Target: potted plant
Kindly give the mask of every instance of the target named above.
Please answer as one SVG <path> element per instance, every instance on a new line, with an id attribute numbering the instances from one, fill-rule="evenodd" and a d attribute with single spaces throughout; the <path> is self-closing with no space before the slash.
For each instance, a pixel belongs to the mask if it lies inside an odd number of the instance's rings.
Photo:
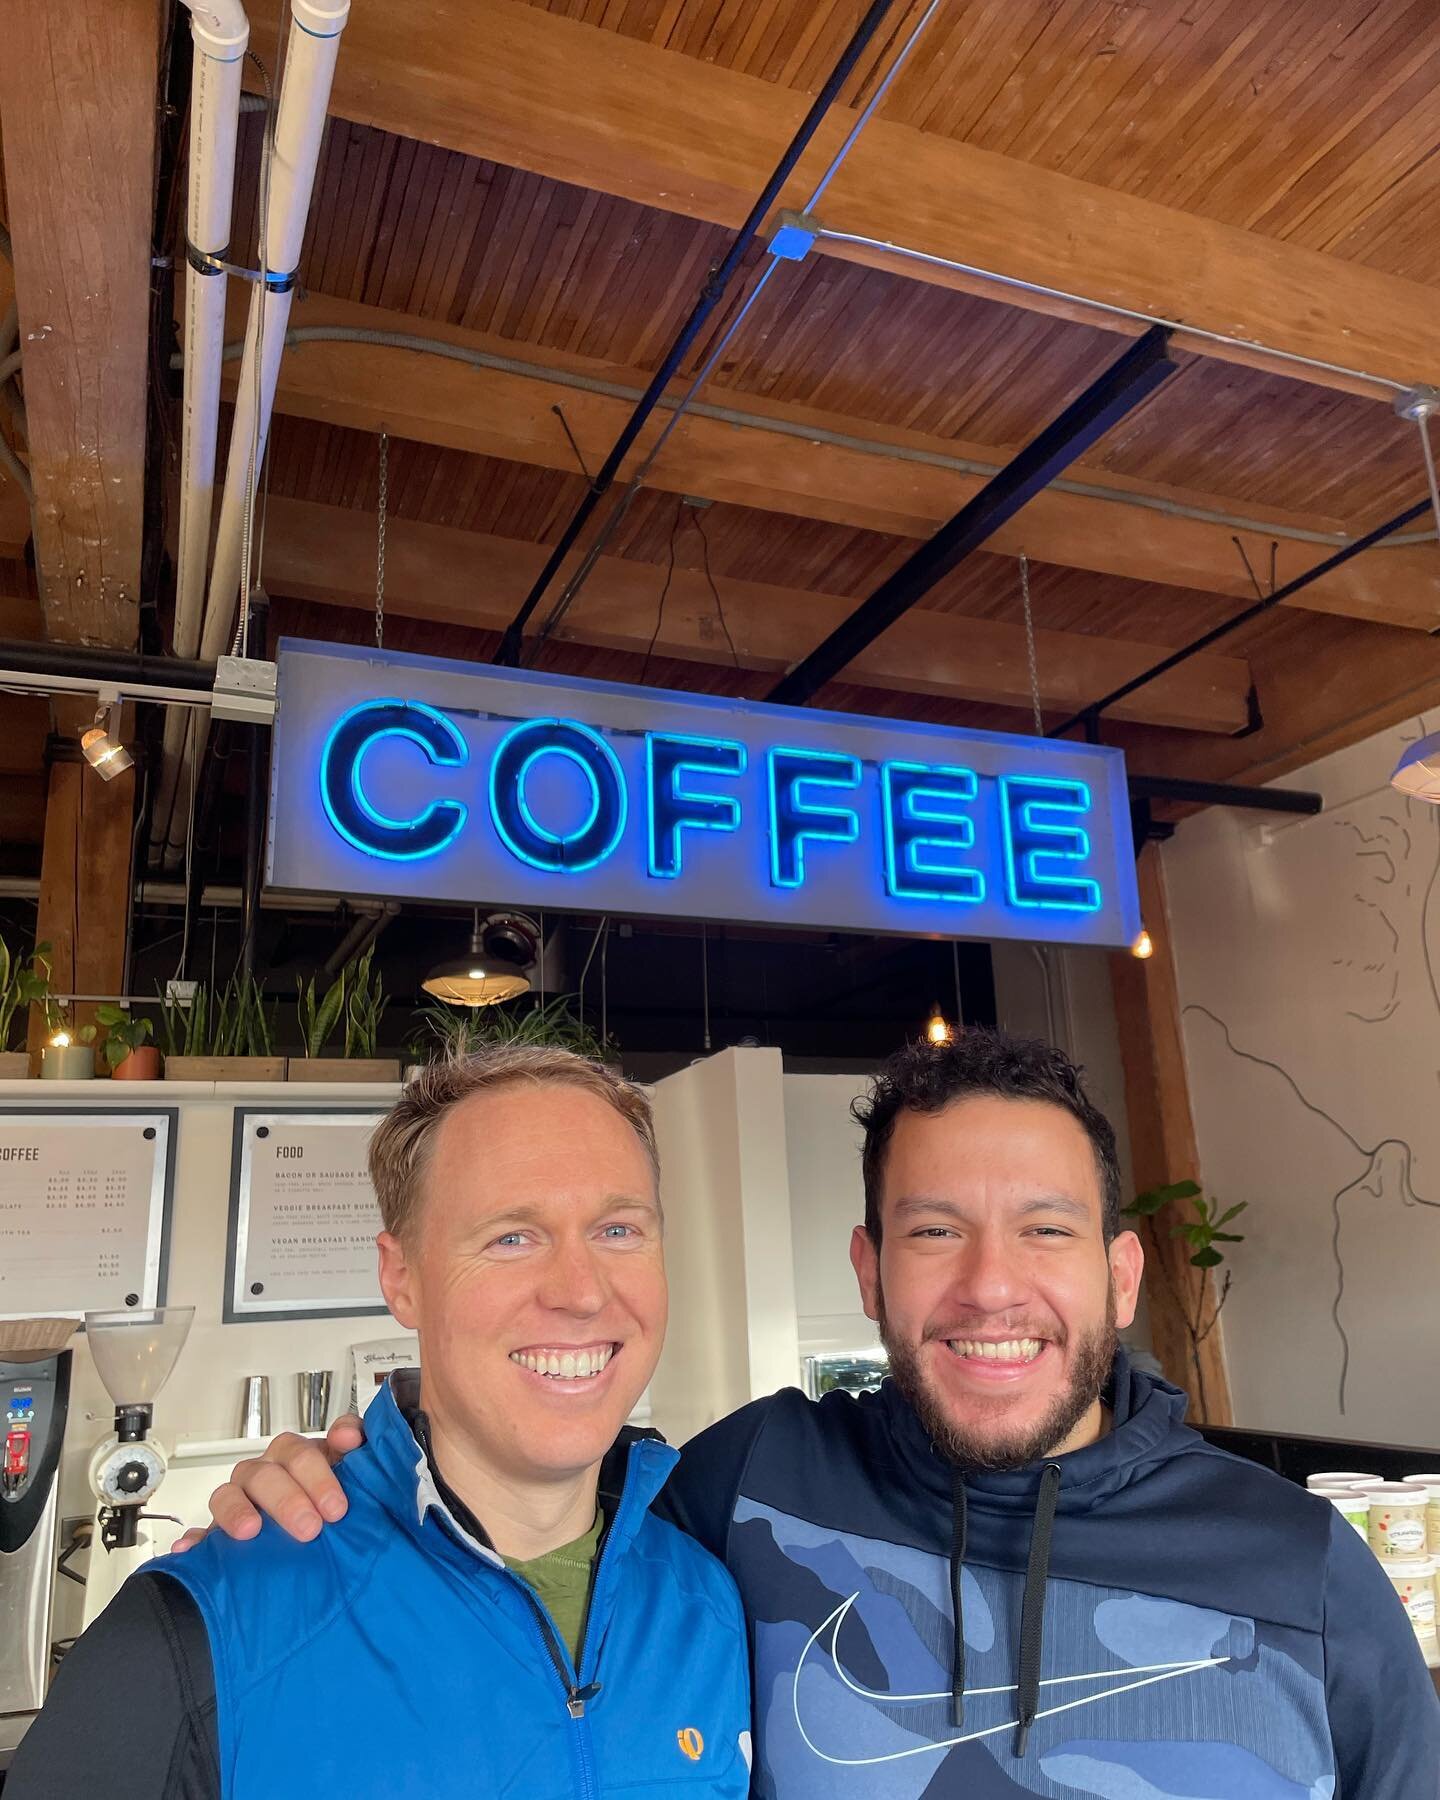
<path id="1" fill-rule="evenodd" d="M 236 975 L 214 993 L 203 983 L 198 983 L 188 1003 L 167 996 L 162 1005 L 162 1027 L 165 1038 L 165 1071 L 167 1079 L 215 1081 L 283 1081 L 286 1058 L 273 1054 L 273 1031 L 276 1003 L 266 1010 L 260 985 L 253 975 Z"/>
<path id="2" fill-rule="evenodd" d="M 1189 1265 L 1201 1271 L 1191 1304 L 1189 1295 L 1181 1293 L 1162 1256 L 1155 1259 L 1187 1331 L 1200 1419 L 1208 1418 L 1208 1402 L 1200 1349 L 1213 1332 L 1230 1291 L 1232 1272 L 1226 1268 L 1217 1295 L 1212 1287 L 1212 1273 L 1224 1263 L 1224 1254 L 1215 1245 L 1242 1243 L 1243 1235 L 1224 1230 L 1249 1204 L 1243 1200 L 1222 1211 L 1219 1202 L 1206 1199 L 1200 1186 L 1192 1180 L 1163 1185 L 1140 1194 L 1122 1211 L 1126 1217 L 1149 1219 L 1157 1234 L 1160 1222 L 1154 1217 L 1170 1204 L 1190 1200 L 1196 1217 L 1171 1223 L 1170 1237 L 1185 1239 Z"/>
<path id="3" fill-rule="evenodd" d="M 344 966 L 324 993 L 317 993 L 316 981 L 297 982 L 299 1023 L 305 1058 L 291 1058 L 289 1078 L 296 1081 L 352 1082 L 393 1082 L 399 1079 L 399 1059 L 376 1057 L 381 1020 L 389 1004 L 379 972 L 373 968 L 373 945 L 358 960 Z M 341 1033 L 342 1055 L 333 1057 L 324 1053 L 338 1029 Z"/>
<path id="4" fill-rule="evenodd" d="M 96 1020 L 106 1031 L 103 1047 L 103 1054 L 112 1078 L 118 1080 L 158 1080 L 162 1074 L 159 1047 L 145 1041 L 153 1035 L 153 1023 L 149 1017 L 132 1018 L 128 1010 L 117 1004 L 105 1001 L 96 1007 Z"/>
<path id="5" fill-rule="evenodd" d="M 56 1080 L 88 1080 L 94 1077 L 94 1047 L 97 1031 L 93 1024 L 77 1027 L 61 1024 L 53 1032 L 41 1050 L 41 1078 Z M 52 1007 L 47 1003 L 47 1018 L 53 1017 Z"/>
<path id="6" fill-rule="evenodd" d="M 520 1043 L 560 1047 L 599 1061 L 617 1060 L 617 1047 L 612 1039 L 604 1039 L 570 1010 L 570 996 L 561 995 L 543 1003 L 497 1004 L 478 1008 L 460 1007 L 437 1001 L 417 1011 L 418 1028 L 406 1043 L 414 1061 L 407 1070 L 407 1077 L 428 1061 L 459 1059 L 496 1044 Z"/>
<path id="7" fill-rule="evenodd" d="M 4 939 L 0 937 L 0 1078 L 15 1079 L 28 1077 L 30 1066 L 29 1052 L 23 1048 L 30 1004 L 45 1006 L 47 1023 L 54 1027 L 56 1023 L 50 1003 L 51 984 L 50 943 L 42 942 L 36 944 L 28 961 L 13 955 Z"/>

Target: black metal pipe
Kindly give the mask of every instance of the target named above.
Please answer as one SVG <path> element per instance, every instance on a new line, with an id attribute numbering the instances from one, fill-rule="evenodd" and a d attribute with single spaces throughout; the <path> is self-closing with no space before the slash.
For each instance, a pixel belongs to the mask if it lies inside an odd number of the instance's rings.
<path id="1" fill-rule="evenodd" d="M 894 0 L 873 0 L 722 260 L 711 270 L 691 311 L 553 549 L 505 633 L 495 661 L 506 666 L 518 666 L 523 629 L 590 517 L 613 483 L 624 458 L 682 364 L 697 335 L 717 305 L 734 272 L 767 219 L 795 167 Z"/>
<path id="2" fill-rule="evenodd" d="M 1170 801 L 1309 815 L 1317 814 L 1323 810 L 1323 796 L 1313 791 L 1280 789 L 1131 774 L 1128 791 L 1133 799 Z"/>
<path id="3" fill-rule="evenodd" d="M 1045 734 L 1050 737 L 1059 736 L 1079 725 L 1091 726 L 1106 709 L 1304 589 L 1317 580 L 1430 511 L 1431 502 L 1425 498 L 1328 557 L 1233 618 L 1218 625 L 1096 701 L 1090 703 Z"/>
<path id="4" fill-rule="evenodd" d="M 1046 427 L 797 666 L 783 677 L 766 697 L 771 702 L 800 705 L 811 698 L 941 579 L 988 539 L 1065 468 L 1172 373 L 1176 365 L 1167 357 L 1168 330 L 1154 326 Z"/>
<path id="5" fill-rule="evenodd" d="M 0 639 L 0 668 L 30 674 L 74 676 L 115 684 L 130 682 L 202 691 L 214 688 L 216 663 L 95 647 L 20 640 Z"/>
<path id="6" fill-rule="evenodd" d="M 251 725 L 248 729 L 247 762 L 246 830 L 242 890 L 242 929 L 240 971 L 247 978 L 253 971 L 258 930 L 260 892 L 262 875 L 261 858 L 266 802 L 261 725 Z"/>

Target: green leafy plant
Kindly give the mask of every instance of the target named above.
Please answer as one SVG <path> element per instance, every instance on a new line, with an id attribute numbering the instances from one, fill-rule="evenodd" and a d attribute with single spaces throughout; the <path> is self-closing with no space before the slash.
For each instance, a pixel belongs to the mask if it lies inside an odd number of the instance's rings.
<path id="1" fill-rule="evenodd" d="M 47 1027 L 55 1029 L 59 1013 L 51 994 L 51 945 L 47 942 L 36 943 L 28 960 L 15 956 L 0 937 L 0 1051 L 23 1047 L 26 1013 L 30 1004 L 39 1004 L 44 1008 Z M 14 1032 L 17 1018 L 20 1026 L 19 1032 Z M 14 1036 L 22 1041 L 17 1044 L 12 1041 Z"/>
<path id="2" fill-rule="evenodd" d="M 311 1058 L 322 1056 L 345 1011 L 348 964 L 341 969 L 333 983 L 318 997 L 315 977 L 307 983 L 297 979 L 297 1008 L 299 1028 L 305 1056 Z"/>
<path id="3" fill-rule="evenodd" d="M 166 1056 L 269 1057 L 272 1053 L 274 1022 L 278 1004 L 273 1002 L 267 1014 L 260 985 L 253 975 L 236 975 L 216 992 L 200 981 L 188 1003 L 167 997 L 162 1003 L 162 1030 Z"/>
<path id="4" fill-rule="evenodd" d="M 478 1008 L 461 1008 L 436 1001 L 417 1011 L 418 1028 L 406 1044 L 416 1061 L 457 1059 L 495 1045 L 513 1043 L 559 1047 L 596 1060 L 616 1060 L 617 1048 L 613 1040 L 604 1038 L 569 1009 L 572 996 L 560 995 L 547 1002 L 501 1004 Z"/>
<path id="5" fill-rule="evenodd" d="M 114 1003 L 107 1002 L 97 1005 L 96 1021 L 107 1029 L 103 1050 L 104 1059 L 112 1072 L 134 1051 L 140 1048 L 153 1034 L 153 1021 L 148 1017 L 133 1018 L 128 1010 Z"/>
<path id="6" fill-rule="evenodd" d="M 372 968 L 373 944 L 350 968 L 349 988 L 344 1010 L 344 1056 L 348 1059 L 369 1059 L 376 1055 L 381 1019 L 389 1004 L 379 971 Z"/>
<path id="7" fill-rule="evenodd" d="M 1223 1266 L 1226 1253 L 1215 1246 L 1244 1242 L 1243 1234 L 1225 1230 L 1249 1205 L 1242 1200 L 1222 1211 L 1219 1202 L 1207 1199 L 1197 1182 L 1186 1180 L 1143 1191 L 1122 1211 L 1125 1217 L 1149 1219 L 1158 1234 L 1160 1222 L 1157 1216 L 1168 1207 L 1190 1202 L 1194 1217 L 1171 1220 L 1169 1237 L 1185 1240 L 1190 1265 L 1200 1271 L 1200 1280 L 1194 1287 L 1193 1306 L 1190 1295 L 1181 1293 L 1163 1258 L 1156 1259 L 1188 1334 L 1200 1411 L 1209 1413 L 1200 1350 L 1215 1328 L 1231 1288 L 1232 1270 L 1225 1268 L 1217 1291 L 1212 1282 L 1212 1273 Z"/>

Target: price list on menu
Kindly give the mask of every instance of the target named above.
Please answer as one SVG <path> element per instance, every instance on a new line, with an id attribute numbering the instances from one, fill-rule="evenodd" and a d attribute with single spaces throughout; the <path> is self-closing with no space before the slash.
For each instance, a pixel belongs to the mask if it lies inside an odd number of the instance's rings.
<path id="1" fill-rule="evenodd" d="M 382 1112 L 283 1113 L 239 1111 L 237 1116 L 225 1317 L 230 1321 L 260 1317 L 371 1313 L 385 1310 L 378 1282 L 376 1239 L 382 1225 L 367 1169 L 368 1142 Z"/>
<path id="2" fill-rule="evenodd" d="M 171 1136 L 171 1113 L 112 1112 L 80 1113 L 17 1109 L 0 1113 L 0 1317 L 10 1318 L 156 1305 L 161 1298 Z"/>

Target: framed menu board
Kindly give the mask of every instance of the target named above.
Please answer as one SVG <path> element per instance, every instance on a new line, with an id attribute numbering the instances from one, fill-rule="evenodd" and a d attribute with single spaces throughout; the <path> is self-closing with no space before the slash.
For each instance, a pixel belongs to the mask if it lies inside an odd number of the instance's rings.
<path id="1" fill-rule="evenodd" d="M 40 1315 L 77 1316 L 88 1310 L 156 1307 L 165 1302 L 177 1108 L 0 1107 L 0 1318 L 14 1319 Z"/>
<path id="2" fill-rule="evenodd" d="M 313 1108 L 235 1109 L 224 1318 L 227 1323 L 269 1318 L 314 1318 L 387 1313 L 379 1288 L 376 1238 L 382 1226 L 367 1167 L 368 1141 L 385 1110 L 337 1107 L 321 1111 Z"/>

